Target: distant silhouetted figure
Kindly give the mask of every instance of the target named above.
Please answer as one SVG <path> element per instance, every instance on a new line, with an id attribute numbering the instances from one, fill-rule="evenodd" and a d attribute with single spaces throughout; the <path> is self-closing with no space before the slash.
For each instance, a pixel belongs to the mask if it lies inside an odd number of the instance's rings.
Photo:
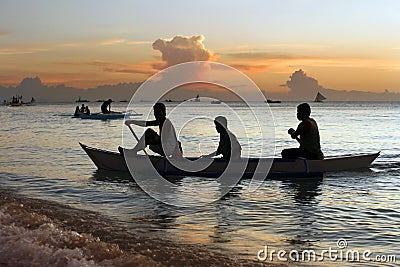
<path id="1" fill-rule="evenodd" d="M 304 103 L 297 106 L 297 118 L 301 121 L 296 130 L 292 128 L 289 129 L 287 133 L 291 135 L 292 139 L 296 139 L 300 144 L 300 148 L 284 149 L 281 154 L 283 159 L 295 159 L 300 157 L 312 160 L 321 160 L 325 158 L 321 150 L 320 141 L 320 137 L 318 127 L 316 121 L 310 117 L 311 111 L 310 104 Z"/>
<path id="2" fill-rule="evenodd" d="M 74 111 L 74 116 L 77 117 L 80 115 L 80 111 L 79 106 L 76 106 L 75 113 Z"/>
<path id="3" fill-rule="evenodd" d="M 211 157 L 223 154 L 222 155 L 222 159 L 231 159 L 229 158 L 237 159 L 241 157 L 241 147 L 236 137 L 233 133 L 228 130 L 227 124 L 227 120 L 224 116 L 219 116 L 214 119 L 215 128 L 220 135 L 219 145 L 216 151 L 211 153 L 207 155 L 203 155 L 203 157 Z"/>
<path id="4" fill-rule="evenodd" d="M 111 113 L 111 103 L 114 102 L 110 99 L 106 100 L 108 101 L 103 102 L 102 106 L 101 104 L 101 109 L 102 113 L 106 114 Z"/>
<path id="5" fill-rule="evenodd" d="M 90 110 L 88 106 L 87 107 L 86 105 L 84 114 L 89 115 L 90 115 Z"/>
<path id="6" fill-rule="evenodd" d="M 80 113 L 84 113 L 85 111 L 85 106 L 83 103 L 80 109 Z"/>

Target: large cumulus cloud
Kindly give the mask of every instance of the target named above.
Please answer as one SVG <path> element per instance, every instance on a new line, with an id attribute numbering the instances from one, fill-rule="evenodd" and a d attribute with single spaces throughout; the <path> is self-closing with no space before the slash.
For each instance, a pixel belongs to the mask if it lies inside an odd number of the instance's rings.
<path id="1" fill-rule="evenodd" d="M 318 91 L 322 92 L 327 91 L 323 87 L 319 85 L 317 80 L 313 78 L 308 76 L 302 69 L 296 71 L 291 75 L 289 80 L 284 85 L 290 89 L 289 96 L 295 99 L 310 100 L 314 98 Z"/>
<path id="2" fill-rule="evenodd" d="M 205 48 L 203 43 L 204 37 L 202 34 L 197 36 L 188 37 L 184 36 L 176 36 L 171 39 L 166 39 L 160 38 L 156 40 L 153 44 L 153 49 L 160 51 L 162 55 L 162 59 L 165 63 L 163 66 L 159 65 L 155 66 L 158 68 L 167 67 L 181 63 L 192 61 L 214 61 L 216 57 L 213 52 Z"/>

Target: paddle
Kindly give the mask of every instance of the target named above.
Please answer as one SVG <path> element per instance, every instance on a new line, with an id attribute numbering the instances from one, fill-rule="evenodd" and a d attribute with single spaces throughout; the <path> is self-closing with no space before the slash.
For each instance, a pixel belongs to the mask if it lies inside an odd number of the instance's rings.
<path id="1" fill-rule="evenodd" d="M 138 143 L 139 141 L 139 139 L 136 134 L 132 128 L 130 124 L 126 124 L 137 141 Z M 145 147 L 143 150 L 147 157 L 148 156 L 149 156 L 145 149 Z"/>

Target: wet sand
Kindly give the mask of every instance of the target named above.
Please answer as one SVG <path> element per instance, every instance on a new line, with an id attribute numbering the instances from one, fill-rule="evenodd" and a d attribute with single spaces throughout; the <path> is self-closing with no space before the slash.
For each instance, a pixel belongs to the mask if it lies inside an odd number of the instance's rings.
<path id="1" fill-rule="evenodd" d="M 236 257 L 233 253 L 227 254 L 213 251 L 202 245 L 178 243 L 165 239 L 144 231 L 132 232 L 119 223 L 94 212 L 72 208 L 68 206 L 44 200 L 28 198 L 13 192 L 0 190 L 0 244 L 0 266 L 148 266 L 270 266 L 272 265 Z M 285 266 L 274 264 L 272 266 Z"/>

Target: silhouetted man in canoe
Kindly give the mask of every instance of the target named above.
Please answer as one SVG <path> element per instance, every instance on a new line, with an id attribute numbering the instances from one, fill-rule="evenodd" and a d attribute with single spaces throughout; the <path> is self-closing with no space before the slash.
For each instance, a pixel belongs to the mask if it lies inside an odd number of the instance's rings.
<path id="1" fill-rule="evenodd" d="M 223 154 L 222 155 L 222 159 L 239 159 L 241 156 L 241 147 L 236 137 L 233 133 L 228 130 L 227 123 L 227 119 L 222 116 L 217 116 L 214 120 L 215 127 L 220 136 L 219 144 L 217 150 L 207 155 L 203 155 L 203 157 L 211 157 Z"/>
<path id="2" fill-rule="evenodd" d="M 297 106 L 297 118 L 301 121 L 296 130 L 292 128 L 289 129 L 287 133 L 291 135 L 292 139 L 296 139 L 300 144 L 300 148 L 284 149 L 281 154 L 283 159 L 295 159 L 300 157 L 312 160 L 321 160 L 325 158 L 321 150 L 320 141 L 320 137 L 318 127 L 316 121 L 310 117 L 311 109 L 308 103 L 303 103 Z"/>
<path id="3" fill-rule="evenodd" d="M 111 113 L 111 103 L 113 102 L 112 99 L 108 99 L 107 101 L 103 102 L 103 104 L 101 106 L 101 110 L 103 114 L 107 114 Z"/>
<path id="4" fill-rule="evenodd" d="M 182 157 L 182 153 L 180 143 L 177 139 L 175 129 L 173 125 L 170 120 L 166 116 L 166 106 L 162 103 L 156 103 L 153 107 L 154 112 L 155 120 L 151 121 L 131 120 L 126 120 L 125 123 L 127 125 L 133 124 L 144 127 L 153 126 L 159 126 L 159 134 L 152 129 L 147 129 L 144 134 L 139 140 L 138 144 L 132 149 L 133 153 L 137 153 L 138 151 L 142 150 L 148 146 L 154 152 L 163 156 L 172 157 Z M 119 152 L 122 154 L 124 149 L 122 147 L 118 147 Z"/>

